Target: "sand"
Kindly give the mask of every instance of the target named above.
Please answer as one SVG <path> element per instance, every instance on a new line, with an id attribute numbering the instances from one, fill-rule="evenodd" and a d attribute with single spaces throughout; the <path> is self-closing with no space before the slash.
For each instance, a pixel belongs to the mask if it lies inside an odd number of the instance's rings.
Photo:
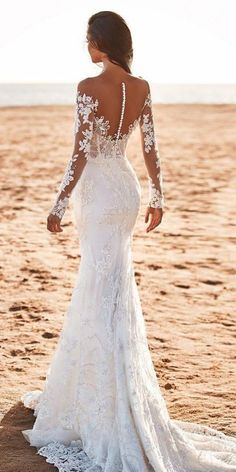
<path id="1" fill-rule="evenodd" d="M 129 141 L 127 153 L 142 185 L 142 206 L 135 229 L 133 243 L 133 259 L 152 358 L 171 417 L 205 424 L 236 436 L 236 417 L 235 402 L 236 378 L 234 370 L 236 326 L 234 301 L 235 297 L 235 239 L 236 215 L 234 193 L 236 186 L 235 153 L 235 105 L 154 105 L 154 112 L 162 166 L 166 204 L 161 225 L 150 233 L 145 233 L 144 213 L 148 196 L 147 175 L 142 155 L 139 130 L 137 128 Z M 2 107 L 0 120 L 1 134 L 1 243 L 3 254 L 1 258 L 1 397 L 1 461 L 0 472 L 43 472 L 56 470 L 23 439 L 21 430 L 31 428 L 34 420 L 32 411 L 23 407 L 19 397 L 27 390 L 42 388 L 48 366 L 56 345 L 69 302 L 80 261 L 80 247 L 73 221 L 72 208 L 65 214 L 62 234 L 50 234 L 46 228 L 46 219 L 73 145 L 73 107 L 68 106 Z"/>

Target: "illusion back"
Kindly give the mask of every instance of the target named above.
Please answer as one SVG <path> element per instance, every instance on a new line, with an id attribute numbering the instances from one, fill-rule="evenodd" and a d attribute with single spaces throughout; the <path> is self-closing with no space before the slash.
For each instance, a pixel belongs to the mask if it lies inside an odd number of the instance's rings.
<path id="1" fill-rule="evenodd" d="M 88 158 L 94 158 L 125 157 L 125 150 L 129 137 L 139 121 L 139 116 L 132 121 L 130 121 L 129 115 L 131 114 L 126 113 L 127 96 L 126 85 L 123 81 L 120 88 L 120 97 L 112 97 L 111 101 L 109 101 L 109 96 L 94 100 L 94 131 L 91 139 L 90 152 Z M 78 131 L 78 112 L 75 118 L 75 131 Z M 78 97 L 79 101 L 82 97 Z"/>
<path id="2" fill-rule="evenodd" d="M 74 129 L 75 137 L 74 149 L 72 157 L 68 163 L 64 177 L 60 185 L 55 204 L 50 212 L 62 219 L 72 192 L 83 171 L 87 162 L 96 160 L 105 165 L 104 159 L 121 158 L 126 158 L 126 146 L 132 132 L 139 124 L 141 132 L 142 149 L 148 174 L 149 188 L 149 206 L 155 208 L 162 207 L 164 202 L 159 153 L 155 137 L 150 88 L 148 82 L 143 81 L 146 85 L 145 93 L 141 90 L 137 95 L 137 89 L 123 81 L 118 86 L 113 84 L 109 94 L 105 84 L 96 93 L 86 80 L 79 83 L 77 92 Z"/>
<path id="3" fill-rule="evenodd" d="M 104 82 L 100 81 L 90 88 L 91 94 L 94 98 L 94 102 L 97 98 L 96 120 L 100 119 L 109 128 L 108 133 L 111 138 L 117 137 L 121 116 L 123 111 L 122 123 L 120 129 L 120 136 L 128 133 L 130 125 L 140 116 L 147 92 L 147 86 L 144 80 L 131 78 L 129 78 L 119 82 L 120 83 Z"/>

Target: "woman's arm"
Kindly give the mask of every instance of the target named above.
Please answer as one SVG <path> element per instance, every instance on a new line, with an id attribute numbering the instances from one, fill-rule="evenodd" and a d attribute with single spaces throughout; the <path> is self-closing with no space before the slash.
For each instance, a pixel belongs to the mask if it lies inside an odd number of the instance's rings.
<path id="1" fill-rule="evenodd" d="M 148 87 L 146 97 L 141 115 L 140 125 L 142 146 L 144 159 L 148 174 L 149 194 L 149 201 L 148 206 L 152 208 L 162 208 L 164 205 L 164 201 L 163 186 L 159 152 L 157 141 L 156 141 L 154 124 L 152 108 L 152 102 L 150 88 L 148 82 L 146 82 Z"/>
<path id="2" fill-rule="evenodd" d="M 76 99 L 76 113 L 75 128 L 74 149 L 71 157 L 67 164 L 63 178 L 59 186 L 55 202 L 50 211 L 48 219 L 55 224 L 48 225 L 48 229 L 50 230 L 49 226 L 54 227 L 60 227 L 59 220 L 61 220 L 68 206 L 71 194 L 85 167 L 90 150 L 90 145 L 93 133 L 94 119 L 94 114 L 97 104 L 89 94 L 89 87 L 86 79 L 78 84 Z"/>
<path id="3" fill-rule="evenodd" d="M 164 206 L 163 180 L 162 176 L 160 159 L 158 146 L 155 134 L 154 122 L 152 108 L 152 101 L 149 83 L 146 80 L 147 88 L 146 96 L 140 119 L 141 140 L 144 159 L 148 175 L 149 200 L 145 217 L 145 222 L 148 222 L 148 218 L 150 213 L 152 214 L 152 219 L 147 231 L 149 231 L 161 223 L 162 215 L 162 210 Z M 160 211 L 149 210 L 151 209 L 157 209 Z"/>

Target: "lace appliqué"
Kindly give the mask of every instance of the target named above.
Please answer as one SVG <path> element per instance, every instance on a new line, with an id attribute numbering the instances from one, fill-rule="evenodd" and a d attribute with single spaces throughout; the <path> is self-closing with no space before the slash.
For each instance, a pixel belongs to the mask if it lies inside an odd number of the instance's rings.
<path id="1" fill-rule="evenodd" d="M 96 128 L 100 130 L 101 132 L 101 134 L 105 135 L 107 139 L 112 140 L 116 140 L 114 139 L 118 136 L 118 132 L 113 135 L 111 135 L 107 134 L 108 129 L 109 131 L 110 125 L 108 120 L 104 121 L 105 120 L 104 116 L 100 116 L 102 117 L 95 117 L 95 120 Z M 128 137 L 133 130 L 140 119 L 140 117 L 138 118 L 136 118 L 133 122 L 129 124 L 128 128 L 128 132 L 126 133 L 119 132 L 119 136 L 120 136 L 122 140 L 124 137 Z"/>
<path id="2" fill-rule="evenodd" d="M 98 100 L 94 101 L 92 97 L 78 91 L 76 98 L 76 113 L 74 129 L 75 134 L 81 132 L 83 139 L 79 139 L 79 143 L 78 152 L 72 156 L 67 165 L 66 170 L 58 191 L 55 204 L 51 210 L 50 213 L 57 216 L 61 219 L 63 216 L 68 205 L 72 190 L 65 195 L 60 194 L 66 192 L 66 189 L 71 182 L 75 180 L 75 176 L 78 160 L 84 157 L 87 161 L 90 151 L 90 144 L 93 133 L 93 119 L 91 119 L 91 115 L 97 108 L 98 104 Z"/>
<path id="3" fill-rule="evenodd" d="M 150 119 L 150 115 L 149 113 L 143 115 L 143 123 L 141 127 L 144 134 L 144 140 L 145 148 L 145 152 L 149 153 L 149 152 L 154 144 L 155 143 L 154 128 L 152 121 Z"/>
<path id="4" fill-rule="evenodd" d="M 95 117 L 95 130 L 99 129 L 101 135 L 107 135 L 107 132 L 110 128 L 109 120 L 105 120 L 104 116 L 100 116 L 102 117 Z"/>
<path id="5" fill-rule="evenodd" d="M 153 153 L 154 151 L 155 167 L 156 169 L 155 176 L 149 173 L 148 177 L 149 197 L 149 201 L 148 206 L 154 208 L 162 208 L 164 203 L 164 197 L 162 189 L 163 183 L 161 171 L 160 162 L 159 151 L 156 143 L 154 125 L 152 111 L 152 104 L 151 95 L 149 91 L 145 101 L 143 109 L 149 112 L 142 114 L 142 120 L 141 129 L 143 134 L 144 146 L 144 150 L 146 154 L 150 154 L 150 159 L 153 159 Z M 154 176 L 157 181 L 158 185 L 154 183 Z"/>
<path id="6" fill-rule="evenodd" d="M 149 194 L 149 202 L 148 206 L 154 208 L 163 208 L 164 202 L 164 197 L 162 189 L 163 185 L 163 179 L 161 171 L 160 163 L 160 159 L 161 158 L 157 157 L 156 162 L 157 174 L 159 182 L 160 188 L 161 189 L 157 188 L 153 181 L 151 177 L 148 176 Z"/>
<path id="7" fill-rule="evenodd" d="M 89 458 L 85 452 L 82 447 L 82 443 L 79 439 L 75 441 L 72 441 L 69 447 L 67 447 L 57 441 L 53 442 L 46 446 L 42 447 L 38 450 L 38 454 L 42 456 L 46 457 L 46 462 L 52 464 L 58 468 L 59 472 L 69 472 L 76 471 L 78 472 L 88 470 L 95 472 L 101 472 L 102 470 L 100 466 L 94 466 L 94 462 Z"/>
<path id="8" fill-rule="evenodd" d="M 85 123 L 83 124 L 88 123 L 91 130 L 91 126 L 90 115 L 92 111 L 96 111 L 98 106 L 98 101 L 97 99 L 94 101 L 92 96 L 86 95 L 84 92 L 83 96 L 80 91 L 77 92 L 76 101 L 76 113 L 74 130 L 75 134 L 78 132 L 81 125 L 81 121 L 80 117 L 82 117 L 82 122 Z"/>
<path id="9" fill-rule="evenodd" d="M 65 190 L 65 189 L 74 178 L 74 174 L 73 163 L 75 163 L 79 154 L 74 154 L 68 163 L 66 169 L 63 179 L 63 180 L 59 188 L 59 189 L 61 192 Z"/>
<path id="10" fill-rule="evenodd" d="M 136 118 L 133 122 L 129 124 L 127 133 L 117 132 L 112 135 L 108 134 L 110 127 L 109 120 L 105 120 L 104 116 L 98 117 L 96 115 L 94 122 L 94 131 L 99 134 L 99 141 L 100 155 L 104 158 L 112 158 L 114 157 L 119 158 L 123 158 L 127 142 L 131 134 L 136 127 L 141 117 Z M 97 153 L 91 153 L 91 158 L 97 158 Z"/>
<path id="11" fill-rule="evenodd" d="M 150 199 L 148 205 L 149 207 L 154 208 L 161 208 L 163 207 L 164 199 L 163 195 L 160 190 L 158 190 L 150 177 L 148 177 L 149 191 Z"/>
<path id="12" fill-rule="evenodd" d="M 50 214 L 55 215 L 59 217 L 59 219 L 63 219 L 62 218 L 69 204 L 69 199 L 68 197 L 64 197 L 64 198 L 59 199 L 57 203 L 55 203 L 53 207 L 50 211 Z"/>

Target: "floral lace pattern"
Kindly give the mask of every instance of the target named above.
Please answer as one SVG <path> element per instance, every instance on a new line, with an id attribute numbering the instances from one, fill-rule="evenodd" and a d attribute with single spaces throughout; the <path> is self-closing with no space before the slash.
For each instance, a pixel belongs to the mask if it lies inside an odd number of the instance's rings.
<path id="1" fill-rule="evenodd" d="M 94 101 L 91 96 L 82 93 L 78 90 L 76 98 L 76 113 L 75 118 L 74 131 L 77 136 L 75 140 L 75 151 L 73 154 L 66 167 L 65 173 L 61 183 L 56 197 L 56 201 L 51 210 L 50 213 L 57 216 L 61 219 L 62 218 L 69 203 L 69 198 L 74 187 L 82 172 L 90 152 L 90 145 L 93 134 L 94 112 L 96 111 L 98 104 L 97 100 Z"/>
<path id="2" fill-rule="evenodd" d="M 79 89 L 77 92 L 76 99 L 76 106 L 75 125 L 74 130 L 76 134 L 78 132 L 81 125 L 81 118 L 83 122 L 84 123 L 88 123 L 89 125 L 89 131 L 91 131 L 91 112 L 96 111 L 98 106 L 98 100 L 93 100 L 92 96 L 86 95 L 85 93 L 81 93 Z M 90 133 L 89 132 L 87 137 L 90 141 L 91 137 Z M 87 132 L 85 132 L 86 136 Z M 86 141 L 87 143 L 87 138 Z"/>
<path id="3" fill-rule="evenodd" d="M 156 147 L 154 129 L 150 88 L 145 100 L 142 112 L 128 127 L 128 131 L 123 134 L 120 130 L 124 113 L 126 99 L 125 90 L 125 85 L 123 82 L 123 96 L 121 117 L 119 129 L 112 135 L 108 134 L 110 127 L 109 120 L 106 120 L 104 116 L 97 116 L 99 101 L 91 96 L 78 90 L 76 97 L 76 108 L 74 128 L 75 138 L 74 152 L 66 167 L 65 173 L 57 193 L 55 202 L 49 213 L 62 218 L 69 204 L 69 199 L 76 184 L 82 173 L 87 161 L 96 158 L 97 160 L 116 157 L 123 158 L 125 154 L 126 145 L 131 134 L 136 127 L 138 123 L 140 124 L 144 146 L 144 157 L 146 166 L 148 171 L 149 193 L 149 206 L 156 208 L 164 206 L 164 198 L 162 188 L 162 180 L 158 150 Z"/>
<path id="4" fill-rule="evenodd" d="M 142 130 L 144 134 L 144 148 L 146 153 L 149 153 L 155 141 L 154 134 L 154 129 L 153 124 L 150 120 L 149 113 L 147 114 L 143 114 L 143 123 L 141 127 Z"/>
<path id="5" fill-rule="evenodd" d="M 79 184 L 71 194 L 80 242 L 81 259 L 75 285 L 56 348 L 47 373 L 43 391 L 27 392 L 22 398 L 25 406 L 33 409 L 36 417 L 33 428 L 22 432 L 31 445 L 37 447 L 38 453 L 43 456 L 61 472 L 236 472 L 236 439 L 202 425 L 171 420 L 162 394 L 149 350 L 143 314 L 134 272 L 132 253 L 132 236 L 141 205 L 141 188 L 136 175 L 128 159 L 116 158 L 119 153 L 118 147 L 126 138 L 120 139 L 113 158 L 105 158 L 102 153 L 105 147 L 99 148 L 100 155 L 93 159 L 94 146 L 101 144 L 101 135 L 98 129 L 92 138 L 86 167 Z M 84 140 L 83 116 L 88 127 L 92 112 L 91 99 L 83 96 L 78 106 L 82 114 L 78 144 Z M 153 139 L 149 138 L 148 145 L 152 142 L 151 149 L 145 153 L 150 171 L 157 170 Z M 150 120 L 150 103 L 147 99 L 142 113 L 149 116 L 143 135 L 151 133 Z M 109 137 L 106 141 L 112 149 L 115 144 Z M 68 176 L 66 189 L 72 184 Z M 104 129 L 104 119 L 99 122 Z M 153 177 L 154 184 L 160 182 Z"/>
<path id="6" fill-rule="evenodd" d="M 155 137 L 154 123 L 152 109 L 152 100 L 151 98 L 150 87 L 147 95 L 141 117 L 141 121 L 140 125 L 142 134 L 144 157 L 148 173 L 149 202 L 147 206 L 154 208 L 162 208 L 164 205 L 163 180 L 162 176 L 159 152 L 158 146 Z"/>
<path id="7" fill-rule="evenodd" d="M 59 217 L 61 220 L 69 204 L 69 198 L 68 196 L 64 196 L 64 198 L 60 198 L 60 193 L 58 193 L 58 199 L 51 210 L 50 213 Z"/>
<path id="8" fill-rule="evenodd" d="M 102 472 L 101 466 L 94 466 L 93 462 L 87 455 L 83 450 L 82 443 L 79 439 L 78 441 L 72 441 L 70 446 L 66 447 L 62 444 L 58 442 L 54 442 L 49 444 L 49 446 L 43 447 L 38 451 L 38 454 L 47 458 L 46 461 L 47 462 L 54 465 L 61 472 L 86 472 L 84 471 L 93 472 Z"/>

